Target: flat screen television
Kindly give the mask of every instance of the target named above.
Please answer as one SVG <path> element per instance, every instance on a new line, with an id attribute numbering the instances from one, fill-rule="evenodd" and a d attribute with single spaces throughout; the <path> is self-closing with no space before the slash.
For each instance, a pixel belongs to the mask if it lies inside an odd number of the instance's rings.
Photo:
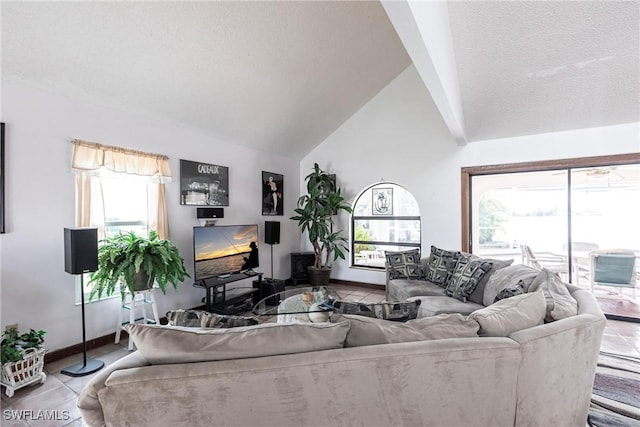
<path id="1" fill-rule="evenodd" d="M 222 225 L 198 227 L 194 227 L 193 231 L 195 280 L 199 281 L 207 278 L 224 276 L 253 269 L 259 267 L 258 246 L 258 224 L 252 225 Z"/>

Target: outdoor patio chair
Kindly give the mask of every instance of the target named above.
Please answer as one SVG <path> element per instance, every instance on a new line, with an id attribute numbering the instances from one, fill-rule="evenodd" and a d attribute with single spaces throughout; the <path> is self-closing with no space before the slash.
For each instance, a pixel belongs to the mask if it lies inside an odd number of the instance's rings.
<path id="1" fill-rule="evenodd" d="M 600 248 L 598 244 L 589 242 L 572 242 L 571 246 L 572 252 L 572 270 L 573 268 L 572 285 L 581 286 L 580 282 L 583 278 L 587 284 L 589 282 L 590 266 L 590 252 L 599 250 Z M 563 244 L 563 250 L 566 254 L 568 251 L 568 244 Z"/>
<path id="2" fill-rule="evenodd" d="M 590 254 L 590 277 L 591 291 L 593 292 L 594 286 L 602 286 L 615 287 L 619 288 L 619 295 L 624 287 L 632 289 L 633 300 L 636 299 L 636 255 L 633 250 L 621 249 L 605 250 L 595 251 Z"/>
<path id="3" fill-rule="evenodd" d="M 520 246 L 523 260 L 523 264 L 527 265 L 540 270 L 544 267 L 553 272 L 560 274 L 562 278 L 566 280 L 567 276 L 567 261 L 565 257 L 551 254 L 535 254 L 529 246 L 521 244 Z"/>

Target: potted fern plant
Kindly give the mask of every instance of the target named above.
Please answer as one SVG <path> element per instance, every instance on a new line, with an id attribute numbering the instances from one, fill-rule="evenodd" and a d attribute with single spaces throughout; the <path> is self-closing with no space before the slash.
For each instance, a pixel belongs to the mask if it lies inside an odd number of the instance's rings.
<path id="1" fill-rule="evenodd" d="M 148 237 L 140 236 L 133 232 L 120 233 L 102 240 L 98 249 L 98 269 L 91 274 L 89 284 L 91 288 L 89 300 L 93 299 L 96 294 L 100 298 L 103 294 L 111 295 L 119 288 L 123 301 L 127 289 L 132 293 L 140 290 L 151 289 L 155 282 L 165 295 L 167 286 L 170 282 L 176 290 L 179 283 L 191 276 L 186 272 L 183 259 L 179 254 L 178 249 L 171 241 L 159 238 L 156 231 L 151 230 Z"/>
<path id="2" fill-rule="evenodd" d="M 307 192 L 299 198 L 297 203 L 298 207 L 295 211 L 297 215 L 289 218 L 296 221 L 302 233 L 306 231 L 314 250 L 315 258 L 314 265 L 308 268 L 309 275 L 312 286 L 320 286 L 329 284 L 332 262 L 338 259 L 345 259 L 345 252 L 348 252 L 347 239 L 342 235 L 343 230 L 334 231 L 334 215 L 341 210 L 351 213 L 352 209 L 346 202 L 335 182 L 335 176 L 323 171 L 318 164 L 314 163 L 313 171 L 305 177 Z"/>
<path id="3" fill-rule="evenodd" d="M 16 390 L 30 384 L 37 382 L 44 383 L 47 376 L 43 371 L 44 363 L 44 356 L 46 351 L 43 347 L 45 331 L 32 329 L 27 333 L 20 334 L 16 328 L 7 328 L 4 332 L 0 346 L 0 357 L 1 367 L 0 384 L 6 387 L 6 395 L 11 398 Z"/>

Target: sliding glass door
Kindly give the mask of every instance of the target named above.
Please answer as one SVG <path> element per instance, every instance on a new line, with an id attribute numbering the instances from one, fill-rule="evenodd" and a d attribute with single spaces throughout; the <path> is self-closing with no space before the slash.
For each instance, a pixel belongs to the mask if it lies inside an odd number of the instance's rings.
<path id="1" fill-rule="evenodd" d="M 463 233 L 467 235 L 463 242 L 463 249 L 483 257 L 508 259 L 538 267 L 546 267 L 560 274 L 565 280 L 584 288 L 601 292 L 596 296 L 634 302 L 635 306 L 632 310 L 640 310 L 640 285 L 623 287 L 598 285 L 593 261 L 605 253 L 625 254 L 636 257 L 635 271 L 630 272 L 633 281 L 640 282 L 640 154 L 584 159 L 584 165 L 573 159 L 563 166 L 562 161 L 506 165 L 463 169 Z M 616 275 L 623 270 L 618 267 Z M 637 318 L 639 312 L 631 315 Z"/>
<path id="2" fill-rule="evenodd" d="M 562 254 L 568 238 L 568 206 L 567 171 L 538 171 L 528 172 L 472 176 L 472 192 L 472 247 L 475 254 L 489 258 L 515 258 L 524 263 L 538 262 L 568 278 L 568 261 Z"/>
<path id="3" fill-rule="evenodd" d="M 594 252 L 617 250 L 632 250 L 640 258 L 640 164 L 605 167 L 571 169 L 571 225 L 573 273 L 572 282 L 581 286 L 589 282 L 590 255 Z"/>

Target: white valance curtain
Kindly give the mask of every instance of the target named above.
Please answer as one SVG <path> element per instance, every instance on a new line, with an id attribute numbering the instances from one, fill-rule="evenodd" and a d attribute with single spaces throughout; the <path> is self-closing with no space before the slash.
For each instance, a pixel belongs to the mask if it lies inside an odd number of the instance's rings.
<path id="1" fill-rule="evenodd" d="M 75 183 L 76 187 L 76 227 L 97 227 L 100 235 L 104 238 L 104 208 L 101 185 L 101 178 L 110 175 L 126 174 L 137 179 L 143 179 L 147 181 L 148 207 L 148 224 L 149 228 L 157 231 L 160 238 L 169 239 L 164 183 L 171 181 L 171 172 L 167 156 L 89 142 L 73 139 L 72 168 L 76 175 Z"/>

